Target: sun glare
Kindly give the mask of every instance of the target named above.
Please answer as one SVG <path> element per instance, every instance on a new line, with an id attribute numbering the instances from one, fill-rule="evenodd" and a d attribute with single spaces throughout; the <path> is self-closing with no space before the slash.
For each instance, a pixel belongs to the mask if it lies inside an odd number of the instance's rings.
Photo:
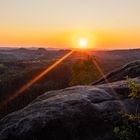
<path id="1" fill-rule="evenodd" d="M 72 33 L 70 38 L 69 41 L 70 46 L 74 49 L 91 49 L 95 47 L 96 43 L 96 41 L 95 34 L 90 32 L 84 31 L 80 31 L 78 32 L 77 30 L 77 33 Z"/>
<path id="2" fill-rule="evenodd" d="M 88 44 L 88 41 L 85 39 L 80 39 L 78 43 L 81 48 L 86 48 Z"/>

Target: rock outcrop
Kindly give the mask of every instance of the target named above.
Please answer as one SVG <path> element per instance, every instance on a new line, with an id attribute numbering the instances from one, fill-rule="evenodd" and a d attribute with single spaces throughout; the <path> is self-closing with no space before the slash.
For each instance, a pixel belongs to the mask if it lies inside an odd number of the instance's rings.
<path id="1" fill-rule="evenodd" d="M 132 78 L 134 78 L 138 76 L 140 76 L 140 60 L 138 60 L 133 62 L 132 62 L 122 67 L 111 72 L 105 76 L 106 78 L 109 82 L 113 82 L 121 80 L 125 80 L 126 76 L 128 76 Z M 105 79 L 103 78 L 102 78 L 97 81 L 91 84 L 93 85 L 102 84 L 106 83 Z"/>
<path id="2" fill-rule="evenodd" d="M 0 140 L 41 140 L 45 139 L 50 140 L 117 140 L 113 133 L 113 128 L 115 124 L 119 121 L 120 117 L 120 112 L 134 112 L 136 107 L 136 101 L 128 98 L 127 96 L 129 92 L 126 81 L 120 81 L 112 83 L 94 86 L 78 86 L 60 90 L 56 91 L 52 91 L 48 92 L 41 96 L 36 99 L 26 107 L 18 111 L 12 113 L 3 118 L 0 122 Z M 133 79 L 137 82 L 140 82 L 140 77 Z M 140 111 L 140 108 L 137 109 Z"/>

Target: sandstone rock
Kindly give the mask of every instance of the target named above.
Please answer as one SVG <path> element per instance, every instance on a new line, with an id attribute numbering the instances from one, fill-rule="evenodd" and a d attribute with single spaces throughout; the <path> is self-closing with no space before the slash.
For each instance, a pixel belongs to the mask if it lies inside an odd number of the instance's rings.
<path id="1" fill-rule="evenodd" d="M 44 94 L 44 95 L 40 96 L 31 103 L 26 107 L 18 111 L 12 113 L 3 118 L 0 122 L 0 140 L 24 140 L 28 139 L 33 140 L 40 140 L 44 139 L 51 140 L 115 140 L 116 138 L 112 132 L 114 125 L 119 121 L 120 117 L 120 112 L 135 112 L 136 104 L 136 100 L 128 99 L 127 97 L 129 90 L 127 86 L 127 81 L 119 81 L 113 83 L 100 85 L 96 86 L 78 86 L 64 89 L 55 91 L 51 91 Z M 135 78 L 134 81 L 140 82 L 140 78 Z M 140 111 L 140 108 L 137 109 Z"/>

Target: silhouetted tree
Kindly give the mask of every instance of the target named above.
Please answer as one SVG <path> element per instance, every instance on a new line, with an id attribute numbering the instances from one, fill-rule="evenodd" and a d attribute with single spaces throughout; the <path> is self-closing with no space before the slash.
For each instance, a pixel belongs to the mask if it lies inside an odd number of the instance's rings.
<path id="1" fill-rule="evenodd" d="M 99 75 L 93 61 L 94 61 L 94 58 L 89 56 L 84 60 L 78 61 L 73 65 L 72 70 L 72 74 L 70 84 L 70 86 L 79 85 L 86 85 L 91 83 L 99 77 Z"/>

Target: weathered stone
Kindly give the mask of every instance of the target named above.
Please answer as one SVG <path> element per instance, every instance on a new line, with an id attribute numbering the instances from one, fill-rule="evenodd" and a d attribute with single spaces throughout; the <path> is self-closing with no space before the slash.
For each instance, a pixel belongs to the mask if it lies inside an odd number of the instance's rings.
<path id="1" fill-rule="evenodd" d="M 40 140 L 44 139 L 51 140 L 114 140 L 116 139 L 112 131 L 115 123 L 120 120 L 120 112 L 135 112 L 136 105 L 136 101 L 128 98 L 127 96 L 129 91 L 126 81 L 120 81 L 112 83 L 94 86 L 78 86 L 60 90 L 56 91 L 52 91 L 48 92 L 41 96 L 36 99 L 26 107 L 18 111 L 12 113 L 3 118 L 0 122 L 0 140 L 24 140 L 28 139 L 33 140 Z M 134 81 L 140 82 L 140 78 L 135 78 Z M 140 108 L 137 109 L 140 111 Z"/>

